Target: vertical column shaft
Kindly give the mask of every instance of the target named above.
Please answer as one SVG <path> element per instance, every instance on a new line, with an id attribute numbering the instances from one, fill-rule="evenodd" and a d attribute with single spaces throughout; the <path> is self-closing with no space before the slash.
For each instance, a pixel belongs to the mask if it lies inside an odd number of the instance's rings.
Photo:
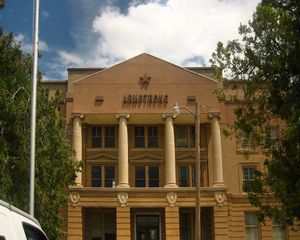
<path id="1" fill-rule="evenodd" d="M 82 114 L 81 116 L 75 115 L 77 116 L 73 116 L 73 149 L 75 150 L 76 154 L 76 159 L 79 161 L 83 160 L 82 159 L 82 129 L 81 122 Z M 77 171 L 76 184 L 76 185 L 81 186 L 82 186 L 82 174 L 80 170 L 78 173 Z"/>
<path id="2" fill-rule="evenodd" d="M 129 187 L 128 174 L 128 135 L 127 122 L 127 118 L 129 118 L 129 114 L 119 114 L 115 116 L 119 119 L 119 155 L 118 176 L 118 183 L 117 187 Z"/>
<path id="3" fill-rule="evenodd" d="M 211 115 L 211 125 L 212 145 L 212 150 L 213 170 L 213 175 L 214 185 L 224 185 L 223 178 L 222 154 L 221 140 L 220 123 L 219 125 L 220 114 L 216 113 L 212 114 Z"/>
<path id="4" fill-rule="evenodd" d="M 165 162 L 166 178 L 166 182 L 165 187 L 178 187 L 176 183 L 176 172 L 175 151 L 175 145 L 174 130 L 173 121 L 173 117 L 170 113 L 170 115 L 164 115 L 165 121 Z"/>

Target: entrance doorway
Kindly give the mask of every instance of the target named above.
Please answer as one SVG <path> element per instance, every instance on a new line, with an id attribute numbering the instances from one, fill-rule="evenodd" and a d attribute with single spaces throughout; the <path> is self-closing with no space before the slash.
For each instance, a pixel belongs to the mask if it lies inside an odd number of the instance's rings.
<path id="1" fill-rule="evenodd" d="M 160 234 L 160 215 L 158 214 L 137 214 L 135 218 L 135 240 L 159 240 L 161 239 Z"/>

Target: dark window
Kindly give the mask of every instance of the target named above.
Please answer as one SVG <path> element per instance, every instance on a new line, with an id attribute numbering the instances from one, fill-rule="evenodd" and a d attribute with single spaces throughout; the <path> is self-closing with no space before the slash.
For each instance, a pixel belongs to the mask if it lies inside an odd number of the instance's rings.
<path id="1" fill-rule="evenodd" d="M 113 187 L 114 184 L 113 183 L 115 180 L 115 167 L 113 166 L 105 166 L 105 187 Z"/>
<path id="2" fill-rule="evenodd" d="M 100 148 L 102 145 L 102 131 L 101 127 L 92 127 L 92 147 L 95 148 Z"/>
<path id="3" fill-rule="evenodd" d="M 148 147 L 152 148 L 157 147 L 158 147 L 158 127 L 156 126 L 148 126 Z"/>
<path id="4" fill-rule="evenodd" d="M 188 172 L 189 172 L 188 166 L 180 166 L 179 169 L 179 183 L 180 187 L 188 187 L 189 185 L 189 176 Z"/>
<path id="5" fill-rule="evenodd" d="M 145 166 L 136 166 L 135 169 L 135 186 L 138 187 L 145 187 L 146 185 L 145 170 Z"/>
<path id="6" fill-rule="evenodd" d="M 91 181 L 92 181 L 91 183 L 92 187 L 101 187 L 101 179 L 102 181 L 101 174 L 101 166 L 92 166 L 92 177 Z"/>
<path id="7" fill-rule="evenodd" d="M 176 147 L 188 147 L 187 129 L 187 126 L 176 126 Z"/>
<path id="8" fill-rule="evenodd" d="M 141 148 L 145 147 L 145 134 L 144 127 L 142 126 L 136 126 L 135 129 L 135 147 L 137 148 Z"/>
<path id="9" fill-rule="evenodd" d="M 196 185 L 196 168 L 194 164 L 192 167 L 192 187 L 195 187 Z M 201 182 L 200 180 L 200 186 L 203 186 L 203 181 Z"/>
<path id="10" fill-rule="evenodd" d="M 48 240 L 47 238 L 42 231 L 35 227 L 27 223 L 23 223 L 23 227 L 26 237 L 26 239 L 31 240 Z"/>
<path id="11" fill-rule="evenodd" d="M 106 126 L 105 129 L 105 147 L 110 148 L 115 147 L 115 127 L 113 126 Z"/>
<path id="12" fill-rule="evenodd" d="M 246 193 L 247 189 L 248 191 L 251 184 L 252 184 L 255 178 L 255 174 L 256 168 L 254 167 L 243 167 L 243 191 L 245 191 Z"/>
<path id="13" fill-rule="evenodd" d="M 157 166 L 149 166 L 149 187 L 159 187 L 159 167 Z"/>
<path id="14" fill-rule="evenodd" d="M 185 240 L 189 240 L 193 239 L 193 233 L 192 229 L 193 219 L 192 220 L 193 216 L 191 213 L 187 212 L 181 212 L 180 215 L 180 239 Z"/>

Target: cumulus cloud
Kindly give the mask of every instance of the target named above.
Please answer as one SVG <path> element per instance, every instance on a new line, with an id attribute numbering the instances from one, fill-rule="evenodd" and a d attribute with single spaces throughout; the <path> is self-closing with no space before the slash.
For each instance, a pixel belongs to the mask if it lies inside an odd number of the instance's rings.
<path id="1" fill-rule="evenodd" d="M 32 44 L 27 37 L 23 34 L 18 34 L 14 36 L 14 41 L 19 44 L 21 45 L 21 49 L 26 53 L 31 53 L 33 51 Z M 45 41 L 41 40 L 39 42 L 39 51 L 44 52 L 49 52 L 51 51 L 48 45 Z"/>
<path id="2" fill-rule="evenodd" d="M 238 31 L 238 27 L 240 23 L 246 23 L 251 17 L 259 0 L 148 0 L 132 0 L 128 6 L 127 11 L 121 11 L 121 7 L 111 4 L 103 5 L 90 22 L 90 26 L 81 29 L 80 36 L 84 36 L 78 43 L 78 48 L 71 52 L 62 51 L 58 55 L 58 60 L 64 65 L 70 67 L 106 67 L 144 52 L 146 52 L 171 62 L 183 66 L 204 66 L 209 65 L 209 60 L 212 53 L 215 49 L 218 41 L 225 42 L 229 40 L 239 38 Z M 85 44 L 85 37 L 89 44 Z M 84 50 L 81 46 L 85 46 Z"/>

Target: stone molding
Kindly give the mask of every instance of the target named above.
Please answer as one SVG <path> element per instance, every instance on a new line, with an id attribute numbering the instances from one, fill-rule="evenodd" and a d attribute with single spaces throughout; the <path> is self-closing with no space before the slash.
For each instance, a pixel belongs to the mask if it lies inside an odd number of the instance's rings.
<path id="1" fill-rule="evenodd" d="M 69 198 L 73 207 L 77 206 L 79 202 L 80 198 L 80 193 L 78 192 L 70 192 L 69 194 Z"/>
<path id="2" fill-rule="evenodd" d="M 174 207 L 176 203 L 177 199 L 177 193 L 173 192 L 168 192 L 170 193 L 167 193 L 166 197 L 169 207 Z"/>
<path id="3" fill-rule="evenodd" d="M 117 195 L 119 203 L 122 208 L 126 207 L 128 202 L 128 193 L 126 192 L 119 192 L 121 193 L 117 193 L 119 194 Z"/>
<path id="4" fill-rule="evenodd" d="M 224 192 L 219 191 L 215 192 L 215 198 L 217 206 L 222 207 L 225 203 L 226 197 L 225 192 Z"/>

